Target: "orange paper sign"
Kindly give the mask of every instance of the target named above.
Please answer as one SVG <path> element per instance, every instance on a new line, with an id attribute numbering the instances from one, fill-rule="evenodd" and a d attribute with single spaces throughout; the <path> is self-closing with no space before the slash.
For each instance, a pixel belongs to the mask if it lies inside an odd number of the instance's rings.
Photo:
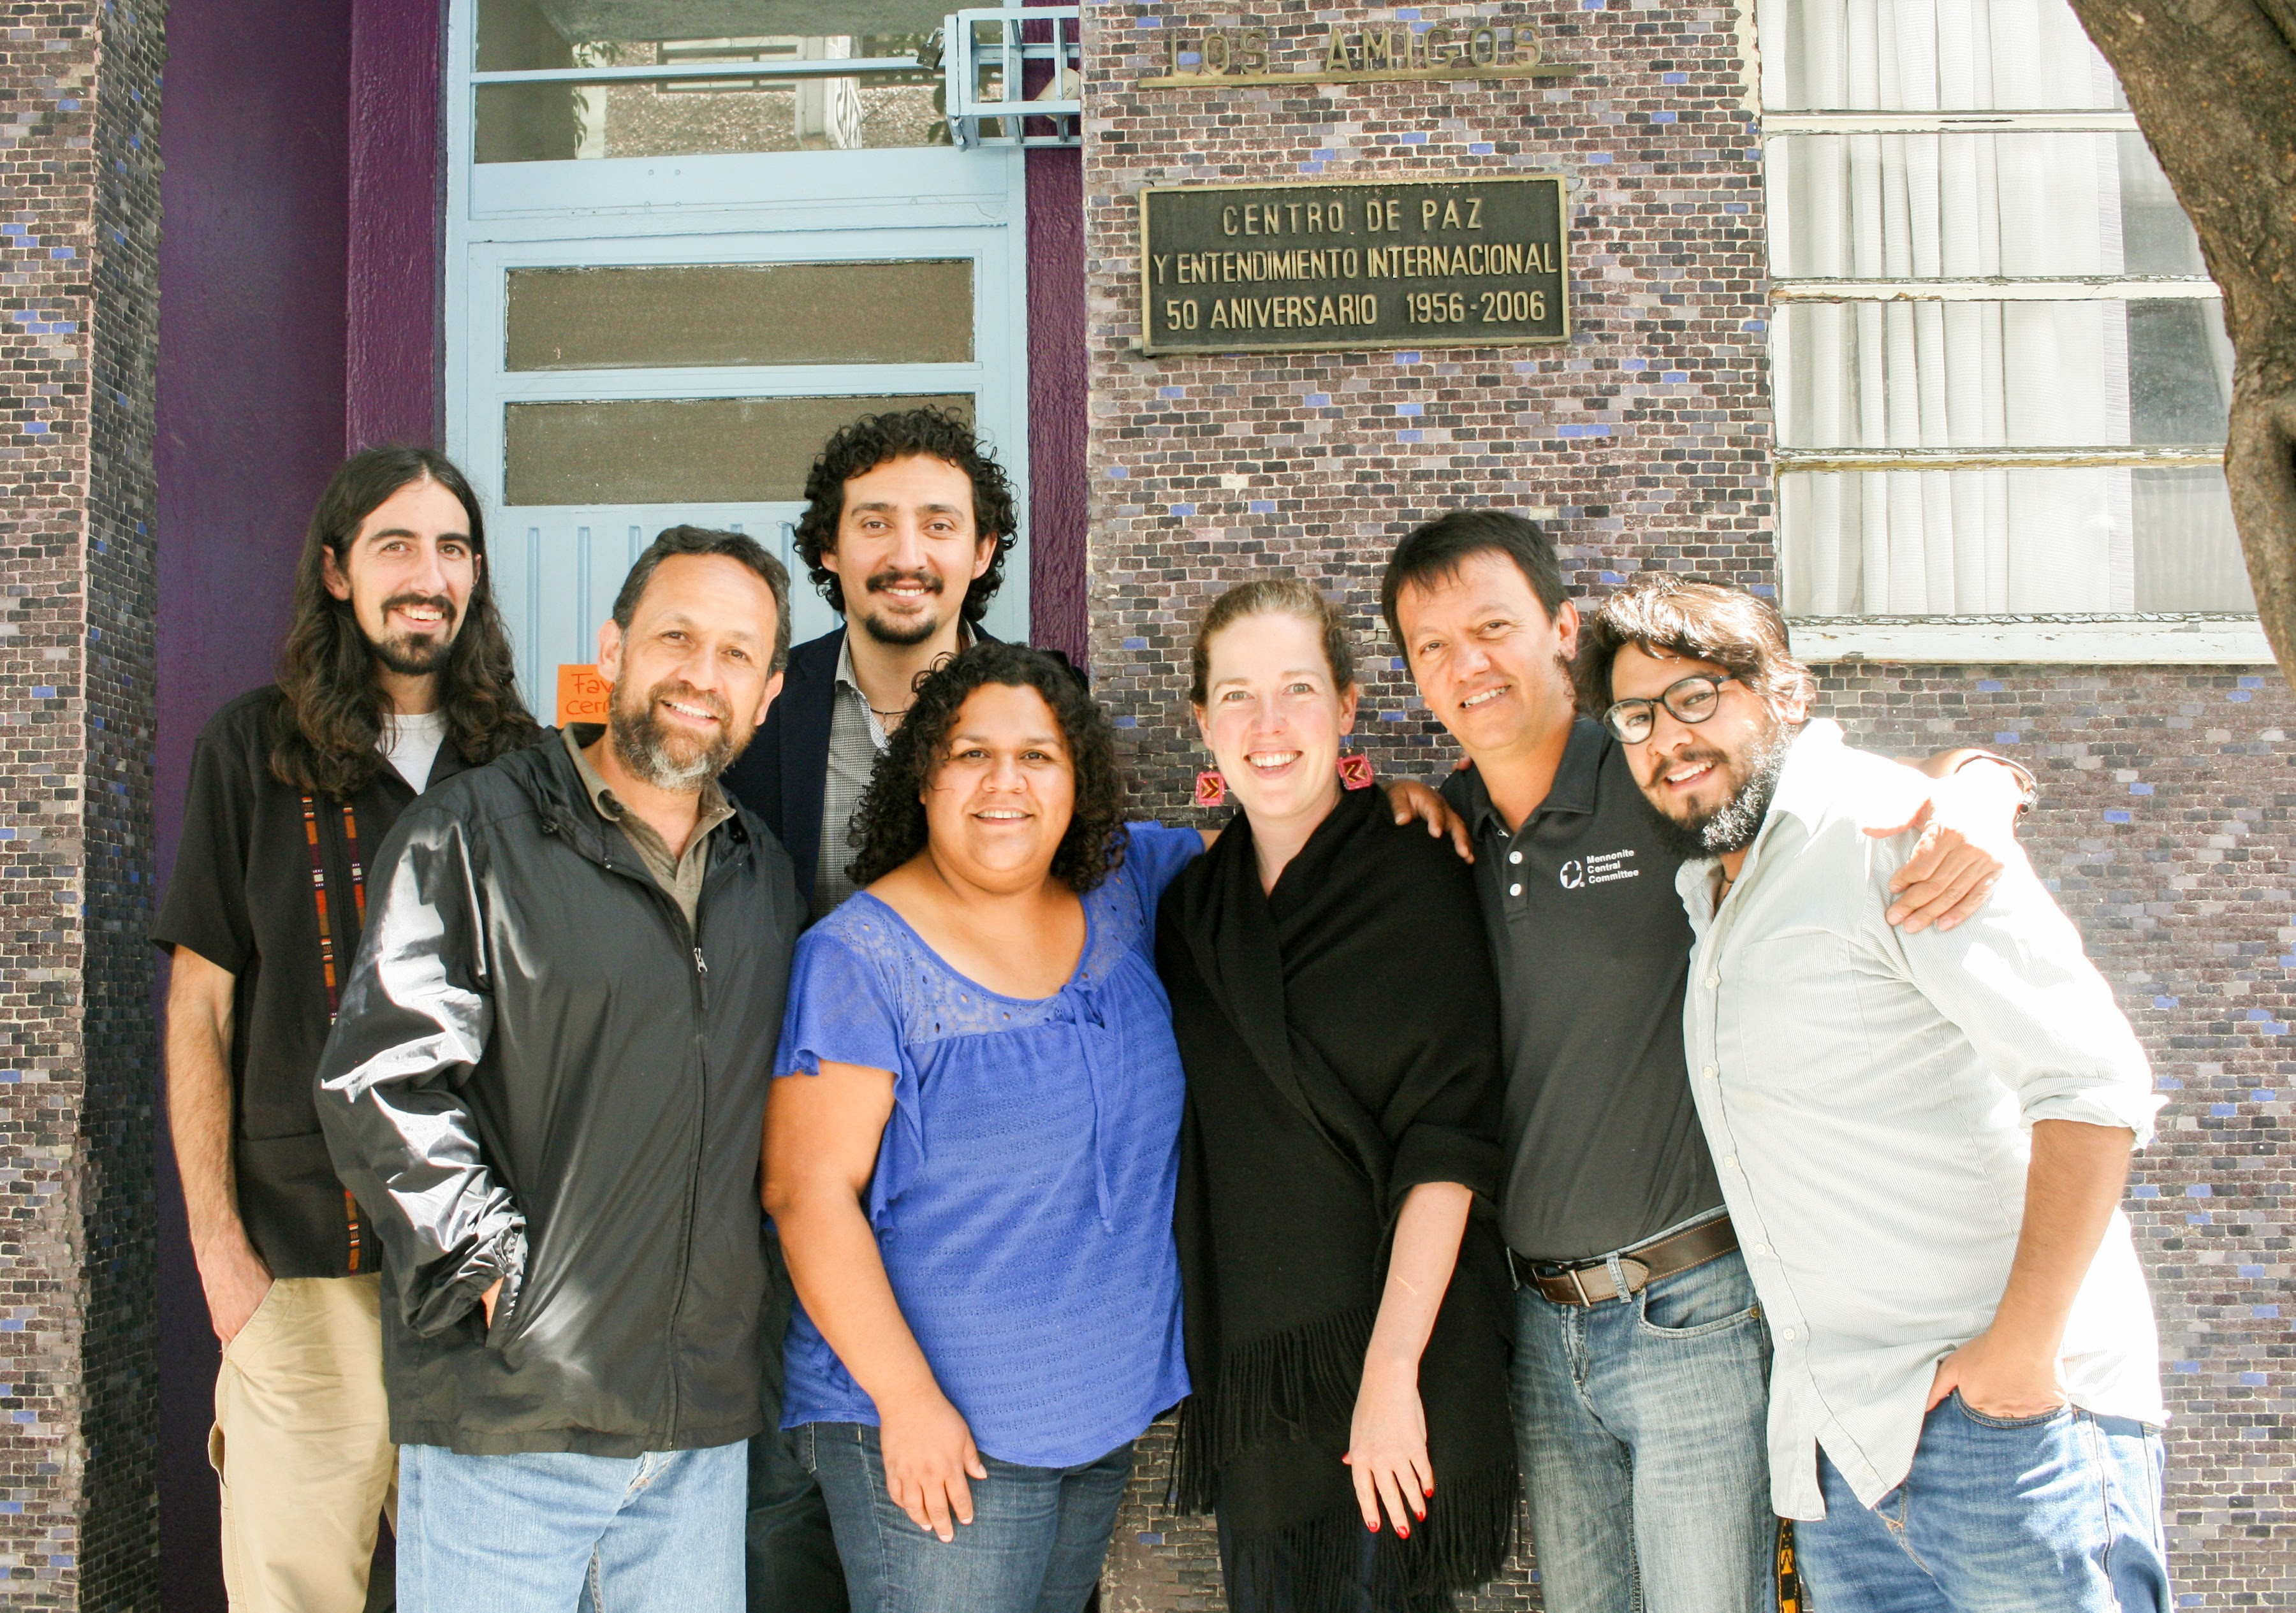
<path id="1" fill-rule="evenodd" d="M 560 727 L 578 724 L 603 724 L 607 720 L 611 686 L 600 677 L 593 665 L 561 664 L 558 668 L 556 721 Z"/>

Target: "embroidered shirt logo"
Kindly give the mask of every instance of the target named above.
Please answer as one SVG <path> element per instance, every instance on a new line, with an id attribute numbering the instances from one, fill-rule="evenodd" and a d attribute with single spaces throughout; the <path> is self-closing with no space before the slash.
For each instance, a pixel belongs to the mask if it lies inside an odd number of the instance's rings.
<path id="1" fill-rule="evenodd" d="M 1636 878 L 1640 871 L 1632 864 L 1636 853 L 1629 847 L 1611 852 L 1593 855 L 1583 860 L 1572 859 L 1562 864 L 1559 871 L 1559 882 L 1563 888 L 1571 889 Z"/>

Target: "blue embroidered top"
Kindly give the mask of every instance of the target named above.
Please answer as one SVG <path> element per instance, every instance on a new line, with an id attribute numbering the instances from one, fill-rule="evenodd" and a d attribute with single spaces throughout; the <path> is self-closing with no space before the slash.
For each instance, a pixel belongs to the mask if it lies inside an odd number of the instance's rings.
<path id="1" fill-rule="evenodd" d="M 1055 996 L 1027 1001 L 988 992 L 953 970 L 887 905 L 865 891 L 850 898 L 800 938 L 775 1072 L 817 1076 L 823 1060 L 891 1071 L 895 1095 L 865 1206 L 894 1294 L 943 1391 L 966 1419 L 980 1450 L 1010 1462 L 1057 1469 L 1090 1462 L 1133 1438 L 1188 1392 L 1180 1328 L 1179 1282 L 1172 1226 L 1185 1078 L 1153 955 L 1157 900 L 1202 844 L 1196 831 L 1133 823 L 1121 867 L 1083 901 L 1088 932 L 1076 973 Z M 878 1422 L 877 1412 L 800 1305 L 787 1332 L 783 1427 L 824 1421 Z"/>

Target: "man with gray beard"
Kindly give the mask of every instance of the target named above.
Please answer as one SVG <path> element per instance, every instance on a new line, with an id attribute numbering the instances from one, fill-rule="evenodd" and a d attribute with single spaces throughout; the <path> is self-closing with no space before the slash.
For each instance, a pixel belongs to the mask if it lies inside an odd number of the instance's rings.
<path id="1" fill-rule="evenodd" d="M 317 1078 L 317 1106 L 334 1165 L 385 1244 L 384 1365 L 399 1468 L 398 1599 L 404 1612 L 566 1613 L 586 1596 L 596 1607 L 738 1609 L 742 1600 L 748 1439 L 758 1430 L 767 1266 L 758 1211 L 758 1134 L 793 944 L 806 915 L 789 860 L 771 833 L 717 786 L 778 692 L 789 638 L 786 572 L 750 537 L 682 526 L 664 531 L 631 569 L 598 643 L 611 720 L 452 779 L 408 808 L 376 858 L 367 927 Z"/>

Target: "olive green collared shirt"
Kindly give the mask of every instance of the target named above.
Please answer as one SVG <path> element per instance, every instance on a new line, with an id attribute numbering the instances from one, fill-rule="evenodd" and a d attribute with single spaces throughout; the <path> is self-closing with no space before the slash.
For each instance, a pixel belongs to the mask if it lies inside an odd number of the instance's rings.
<path id="1" fill-rule="evenodd" d="M 564 743 L 578 769 L 589 799 L 603 819 L 619 827 L 653 879 L 677 903 L 691 928 L 696 921 L 700 893 L 708 867 L 711 836 L 717 827 L 734 815 L 735 809 L 713 779 L 702 782 L 697 821 L 682 856 L 673 856 L 664 839 L 652 826 L 624 806 L 590 762 L 570 726 L 562 731 Z"/>

